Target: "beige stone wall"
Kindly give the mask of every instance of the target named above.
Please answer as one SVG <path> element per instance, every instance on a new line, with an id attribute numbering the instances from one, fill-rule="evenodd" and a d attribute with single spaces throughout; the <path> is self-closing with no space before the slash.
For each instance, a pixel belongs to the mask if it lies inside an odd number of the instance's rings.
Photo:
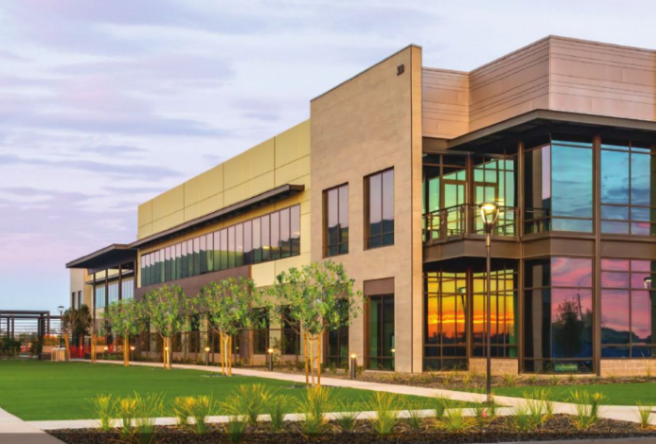
<path id="1" fill-rule="evenodd" d="M 349 188 L 349 254 L 332 258 L 343 263 L 350 277 L 356 279 L 356 289 L 361 290 L 365 280 L 395 278 L 395 313 L 396 369 L 403 372 L 421 372 L 422 362 L 423 300 L 421 288 L 421 109 L 421 48 L 408 47 L 314 100 L 311 105 L 312 155 L 311 161 L 312 188 L 312 239 L 311 260 L 318 261 L 323 259 L 323 190 L 348 182 Z M 364 177 L 390 167 L 394 167 L 395 183 L 395 245 L 366 251 L 364 241 L 365 209 L 364 196 Z M 354 322 L 350 330 L 350 351 L 363 359 L 365 343 L 363 319 L 361 314 Z M 397 76 L 397 66 L 404 64 L 406 72 Z"/>
<path id="2" fill-rule="evenodd" d="M 91 308 L 92 300 L 92 289 L 90 285 L 84 284 L 92 278 L 88 274 L 86 269 L 70 269 L 69 304 L 73 292 L 77 293 L 78 291 L 82 291 L 82 303 L 86 305 Z"/>
<path id="3" fill-rule="evenodd" d="M 600 363 L 600 374 L 602 377 L 623 376 L 639 376 L 656 375 L 656 360 L 650 359 L 616 359 L 612 360 L 606 359 L 602 359 Z"/>
<path id="4" fill-rule="evenodd" d="M 488 63 L 468 73 L 428 68 L 423 68 L 423 136 L 450 139 L 538 109 L 656 121 L 656 51 L 555 36 L 550 36 Z"/>
<path id="5" fill-rule="evenodd" d="M 519 362 L 515 359 L 493 359 L 491 361 L 491 365 L 492 375 L 519 375 Z M 485 358 L 470 358 L 469 363 L 469 372 L 483 374 L 485 374 L 487 370 L 487 362 Z"/>

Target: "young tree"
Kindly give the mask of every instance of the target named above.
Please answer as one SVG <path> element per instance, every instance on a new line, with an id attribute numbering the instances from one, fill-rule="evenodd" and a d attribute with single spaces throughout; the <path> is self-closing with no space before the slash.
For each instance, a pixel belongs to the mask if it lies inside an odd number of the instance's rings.
<path id="1" fill-rule="evenodd" d="M 194 302 L 196 310 L 200 313 L 207 314 L 210 326 L 219 336 L 222 374 L 232 376 L 232 341 L 234 336 L 245 329 L 259 327 L 255 318 L 254 308 L 261 303 L 258 291 L 253 280 L 249 278 L 238 277 L 240 278 L 228 278 L 218 282 L 213 282 L 203 287 Z"/>
<path id="2" fill-rule="evenodd" d="M 180 286 L 176 285 L 164 285 L 150 291 L 144 295 L 143 303 L 144 315 L 150 321 L 150 325 L 154 327 L 163 339 L 164 353 L 163 352 L 164 368 L 168 369 L 172 368 L 171 362 L 172 348 L 171 340 L 174 335 L 189 329 L 189 324 L 186 319 L 190 313 L 192 308 L 184 292 Z"/>
<path id="3" fill-rule="evenodd" d="M 70 359 L 70 340 L 74 337 L 78 337 L 78 345 L 82 345 L 84 337 L 87 334 L 93 323 L 93 318 L 87 305 L 82 305 L 80 308 L 76 309 L 72 307 L 65 311 L 62 318 L 62 324 L 66 349 L 66 355 L 67 359 Z M 71 337 L 69 340 L 69 333 Z"/>
<path id="4" fill-rule="evenodd" d="M 279 274 L 274 285 L 269 288 L 269 292 L 278 302 L 275 307 L 276 312 L 291 325 L 297 325 L 304 340 L 304 352 L 306 372 L 306 384 L 314 383 L 316 368 L 317 385 L 321 385 L 321 361 L 320 354 L 323 347 L 323 337 L 326 332 L 348 327 L 357 316 L 361 307 L 357 300 L 361 298 L 361 292 L 354 293 L 353 288 L 354 281 L 348 278 L 343 265 L 330 261 L 312 263 L 299 269 L 293 268 Z"/>
<path id="5" fill-rule="evenodd" d="M 125 299 L 113 302 L 108 306 L 105 312 L 105 318 L 108 322 L 114 335 L 119 336 L 123 339 L 123 352 L 124 366 L 129 366 L 130 358 L 130 336 L 138 334 L 143 329 L 144 323 L 144 318 L 141 304 L 133 299 Z"/>

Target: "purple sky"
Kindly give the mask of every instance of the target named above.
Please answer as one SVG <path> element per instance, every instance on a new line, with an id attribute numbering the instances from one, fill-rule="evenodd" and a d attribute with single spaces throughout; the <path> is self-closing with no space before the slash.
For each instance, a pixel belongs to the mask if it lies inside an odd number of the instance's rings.
<path id="1" fill-rule="evenodd" d="M 411 42 L 424 46 L 424 65 L 467 71 L 551 33 L 656 49 L 656 34 L 653 29 L 656 6 L 652 1 L 589 1 L 509 2 L 469 1 L 465 2 L 300 0 L 277 1 L 169 0 L 15 0 L 0 4 L 0 309 L 54 309 L 68 301 L 68 273 L 65 262 L 115 242 L 130 242 L 136 238 L 136 205 L 271 136 L 309 117 L 309 100 Z"/>

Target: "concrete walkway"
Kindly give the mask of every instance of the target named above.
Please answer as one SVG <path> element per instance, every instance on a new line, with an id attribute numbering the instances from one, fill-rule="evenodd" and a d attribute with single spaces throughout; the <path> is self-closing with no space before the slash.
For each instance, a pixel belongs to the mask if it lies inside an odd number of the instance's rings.
<path id="1" fill-rule="evenodd" d="M 351 388 L 355 389 L 388 392 L 398 394 L 433 398 L 438 396 L 458 401 L 477 403 L 483 403 L 486 399 L 485 395 L 458 391 L 382 383 L 377 383 L 346 379 L 331 378 L 322 376 L 322 385 L 327 386 Z M 603 418 L 640 423 L 637 406 L 601 406 L 599 415 Z M 233 374 L 246 376 L 273 379 L 303 384 L 305 383 L 305 376 L 294 374 L 239 368 L 233 368 Z M 526 407 L 530 400 L 519 398 L 500 396 L 495 396 L 496 403 L 503 406 L 512 407 Z M 179 364 L 174 364 L 173 368 L 220 373 L 220 367 Z M 576 414 L 576 404 L 559 402 L 554 402 L 554 413 Z M 131 362 L 135 366 L 162 367 L 162 363 L 144 362 Z M 113 364 L 122 365 L 122 361 L 99 361 L 98 364 Z M 652 425 L 656 425 L 656 411 L 650 421 Z M 81 362 L 90 362 L 85 360 L 77 360 Z"/>
<path id="2" fill-rule="evenodd" d="M 46 433 L 39 428 L 12 415 L 4 410 L 0 409 L 0 444 L 62 444 L 62 442 Z"/>

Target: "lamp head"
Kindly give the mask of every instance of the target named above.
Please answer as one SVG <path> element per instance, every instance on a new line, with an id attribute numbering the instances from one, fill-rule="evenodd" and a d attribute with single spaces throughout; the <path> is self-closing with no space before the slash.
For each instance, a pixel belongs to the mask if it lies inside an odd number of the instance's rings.
<path id="1" fill-rule="evenodd" d="M 354 359 L 358 356 L 354 353 L 350 355 L 351 359 Z"/>
<path id="2" fill-rule="evenodd" d="M 483 221 L 485 228 L 486 233 L 490 233 L 497 221 L 499 214 L 500 208 L 498 204 L 494 202 L 485 202 L 479 206 L 481 217 Z"/>
<path id="3" fill-rule="evenodd" d="M 130 348 L 133 352 L 135 350 L 135 346 L 130 346 Z"/>
<path id="4" fill-rule="evenodd" d="M 210 347 L 205 347 L 205 352 L 209 352 L 210 351 Z"/>
<path id="5" fill-rule="evenodd" d="M 274 350 L 273 348 L 268 348 L 267 352 L 270 354 L 273 354 Z"/>

